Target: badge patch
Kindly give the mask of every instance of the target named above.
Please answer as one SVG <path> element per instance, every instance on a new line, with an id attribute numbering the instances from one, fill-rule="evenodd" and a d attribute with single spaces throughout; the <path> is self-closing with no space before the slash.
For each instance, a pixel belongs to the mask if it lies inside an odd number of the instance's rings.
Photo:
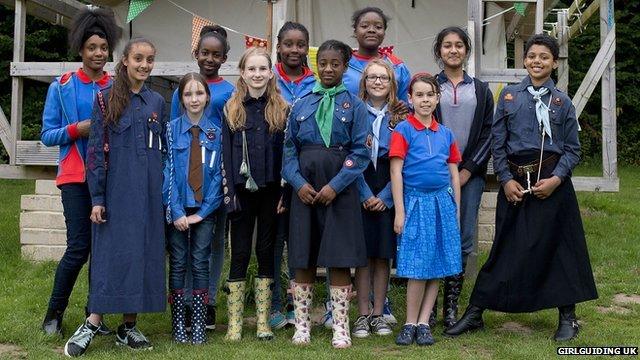
<path id="1" fill-rule="evenodd" d="M 512 101 L 513 99 L 513 95 L 511 93 L 507 93 L 506 95 L 505 93 L 504 100 L 507 101 Z"/>
<path id="2" fill-rule="evenodd" d="M 211 141 L 215 140 L 216 136 L 215 134 L 215 130 L 213 129 L 207 129 L 206 134 L 207 139 Z"/>
<path id="3" fill-rule="evenodd" d="M 557 98 L 554 98 L 553 103 L 556 105 L 560 106 L 562 105 L 562 101 L 559 97 L 555 97 Z"/>
<path id="4" fill-rule="evenodd" d="M 350 168 L 354 166 L 354 164 L 353 160 L 349 159 L 347 159 L 344 163 L 344 165 L 348 168 Z"/>
<path id="5" fill-rule="evenodd" d="M 224 202 L 225 204 L 229 204 L 230 202 L 230 197 L 226 196 L 224 198 Z"/>
<path id="6" fill-rule="evenodd" d="M 371 134 L 369 134 L 366 139 L 365 146 L 370 149 L 371 149 L 372 145 L 373 137 Z"/>
<path id="7" fill-rule="evenodd" d="M 350 103 L 345 101 L 342 105 L 343 108 L 345 109 L 349 109 L 351 105 L 350 104 Z"/>

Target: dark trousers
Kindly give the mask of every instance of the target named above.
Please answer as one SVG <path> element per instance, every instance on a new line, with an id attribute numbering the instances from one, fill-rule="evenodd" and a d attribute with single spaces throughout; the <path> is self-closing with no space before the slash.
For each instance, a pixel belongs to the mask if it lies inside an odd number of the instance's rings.
<path id="1" fill-rule="evenodd" d="M 274 183 L 255 192 L 250 192 L 244 189 L 239 189 L 237 193 L 241 208 L 239 212 L 230 215 L 231 245 L 231 261 L 229 277 L 229 281 L 241 280 L 245 279 L 248 265 L 250 261 L 254 227 L 257 219 L 257 232 L 255 250 L 258 262 L 258 277 L 272 278 L 274 274 L 274 243 L 277 227 L 276 209 L 280 196 L 280 187 Z"/>
<path id="2" fill-rule="evenodd" d="M 83 266 L 87 261 L 90 253 L 91 245 L 91 226 L 90 215 L 92 206 L 91 199 L 88 187 L 86 183 L 63 184 L 60 187 L 67 234 L 67 247 L 63 256 L 58 265 L 56 272 L 52 291 L 49 303 L 49 308 L 62 311 L 66 309 L 72 291 L 79 273 Z"/>

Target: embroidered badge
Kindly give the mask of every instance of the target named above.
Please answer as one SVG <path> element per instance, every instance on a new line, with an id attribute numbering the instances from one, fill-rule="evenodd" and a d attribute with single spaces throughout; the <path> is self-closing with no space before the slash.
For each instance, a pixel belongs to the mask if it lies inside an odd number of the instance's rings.
<path id="1" fill-rule="evenodd" d="M 342 105 L 342 106 L 344 109 L 348 109 L 352 106 L 351 105 L 349 102 L 345 101 Z"/>
<path id="2" fill-rule="evenodd" d="M 366 139 L 365 146 L 370 149 L 371 149 L 372 145 L 373 137 L 371 134 L 369 134 Z"/>
<path id="3" fill-rule="evenodd" d="M 225 204 L 229 204 L 230 200 L 230 197 L 226 196 L 224 198 L 224 202 Z"/>
<path id="4" fill-rule="evenodd" d="M 507 101 L 512 101 L 513 99 L 513 95 L 511 93 L 507 93 L 506 95 L 505 93 L 504 100 Z"/>
<path id="5" fill-rule="evenodd" d="M 344 163 L 344 165 L 348 168 L 350 168 L 354 166 L 354 164 L 353 160 L 349 159 L 347 159 Z"/>
<path id="6" fill-rule="evenodd" d="M 206 130 L 206 135 L 207 139 L 211 141 L 215 140 L 216 136 L 215 133 L 215 129 L 211 128 L 210 128 Z"/>
<path id="7" fill-rule="evenodd" d="M 562 105 L 562 101 L 561 98 L 557 97 L 555 99 L 554 97 L 553 103 L 556 105 L 560 106 Z"/>
<path id="8" fill-rule="evenodd" d="M 105 143 L 103 147 L 103 151 L 106 153 L 107 152 L 109 152 L 109 144 L 107 143 Z"/>

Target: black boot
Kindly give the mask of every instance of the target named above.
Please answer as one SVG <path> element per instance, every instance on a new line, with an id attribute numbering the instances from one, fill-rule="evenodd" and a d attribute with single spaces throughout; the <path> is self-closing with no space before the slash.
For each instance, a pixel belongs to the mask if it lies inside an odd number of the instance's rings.
<path id="1" fill-rule="evenodd" d="M 437 301 L 438 301 L 437 297 L 436 297 L 432 310 L 429 317 L 428 324 L 431 329 L 434 329 L 437 323 Z"/>
<path id="2" fill-rule="evenodd" d="M 576 318 L 575 311 L 575 305 L 569 305 L 567 306 L 559 307 L 559 318 L 558 327 L 556 331 L 554 336 L 554 340 L 559 341 L 567 341 L 575 338 L 579 331 L 579 325 Z"/>
<path id="3" fill-rule="evenodd" d="M 189 338 L 186 329 L 186 308 L 184 300 L 184 294 L 182 290 L 173 290 L 170 296 L 171 311 L 172 317 L 172 337 L 175 342 L 180 343 L 189 343 Z"/>
<path id="4" fill-rule="evenodd" d="M 484 328 L 484 325 L 482 317 L 483 309 L 473 305 L 469 305 L 465 311 L 461 319 L 452 326 L 445 330 L 444 333 L 445 336 L 454 337 L 458 336 L 464 333 L 469 332 L 480 329 Z"/>
<path id="5" fill-rule="evenodd" d="M 48 335 L 62 335 L 62 322 L 64 311 L 60 310 L 48 309 L 42 324 L 42 330 Z"/>
<path id="6" fill-rule="evenodd" d="M 455 324 L 457 320 L 458 310 L 458 302 L 462 289 L 464 278 L 464 272 L 453 276 L 446 277 L 444 280 L 443 309 L 443 322 L 446 330 Z"/>
<path id="7" fill-rule="evenodd" d="M 110 335 L 114 332 L 104 323 L 104 320 L 102 320 L 99 325 L 96 335 L 104 336 L 109 335 Z M 85 309 L 85 318 L 88 318 L 90 314 L 89 309 L 88 311 L 88 306 L 85 306 L 84 311 Z"/>

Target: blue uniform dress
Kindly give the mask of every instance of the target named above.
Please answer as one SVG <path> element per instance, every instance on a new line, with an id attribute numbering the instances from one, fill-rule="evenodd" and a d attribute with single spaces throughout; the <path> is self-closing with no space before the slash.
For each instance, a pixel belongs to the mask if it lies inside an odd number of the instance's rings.
<path id="1" fill-rule="evenodd" d="M 358 97 L 360 83 L 365 66 L 374 58 L 360 56 L 355 51 L 349 61 L 348 68 L 343 77 L 343 81 L 349 92 Z M 393 67 L 398 88 L 397 94 L 398 98 L 408 104 L 408 96 L 409 84 L 411 80 L 411 75 L 409 70 L 405 63 L 394 55 L 381 54 L 382 59 L 388 62 Z"/>
<path id="2" fill-rule="evenodd" d="M 299 99 L 311 93 L 316 81 L 312 71 L 306 67 L 303 68 L 303 75 L 293 82 L 286 74 L 281 63 L 277 63 L 274 67 L 274 72 L 277 82 L 277 84 L 282 96 L 289 104 L 293 104 Z"/>
<path id="3" fill-rule="evenodd" d="M 205 117 L 212 119 L 214 125 L 221 128 L 221 123 L 223 116 L 223 110 L 226 103 L 230 98 L 235 89 L 232 84 L 221 77 L 215 80 L 207 81 L 211 96 L 210 104 L 205 108 Z M 173 94 L 171 104 L 170 119 L 175 119 L 184 113 L 184 110 L 181 105 L 180 99 L 178 99 L 178 89 L 176 89 Z"/>
<path id="4" fill-rule="evenodd" d="M 190 130 L 193 126 L 186 114 L 171 121 L 168 137 L 168 147 L 171 151 L 165 162 L 164 175 L 164 189 L 165 197 L 168 201 L 170 220 L 174 221 L 184 216 L 195 214 L 201 217 L 202 221 L 189 227 L 189 231 L 179 231 L 171 224 L 168 230 L 170 265 L 169 285 L 172 290 L 184 288 L 187 263 L 192 268 L 190 273 L 193 277 L 193 290 L 207 290 L 209 283 L 209 260 L 215 223 L 214 210 L 219 207 L 222 197 L 221 184 L 222 180 L 221 169 L 221 129 L 212 123 L 212 119 L 202 116 L 198 124 L 200 149 L 201 149 L 203 178 L 201 202 L 195 199 L 194 192 L 189 183 L 190 154 L 192 139 L 192 134 Z"/>
<path id="5" fill-rule="evenodd" d="M 90 281 L 89 311 L 93 313 L 123 313 L 164 312 L 166 303 L 165 268 L 164 212 L 162 200 L 163 160 L 162 150 L 167 146 L 164 137 L 165 100 L 158 94 L 144 85 L 138 94 L 130 93 L 130 102 L 116 124 L 105 125 L 99 102 L 95 104 L 88 147 L 87 174 L 93 207 L 98 205 L 106 207 L 106 222 L 98 225 L 94 224 L 93 229 Z M 110 88 L 104 91 L 104 98 L 107 108 Z"/>
<path id="6" fill-rule="evenodd" d="M 370 211 L 363 208 L 362 211 L 365 237 L 367 248 L 367 257 L 376 258 L 395 259 L 396 247 L 396 235 L 393 229 L 395 214 L 391 189 L 390 174 L 389 147 L 392 130 L 389 123 L 391 114 L 387 111 L 380 126 L 378 143 L 379 143 L 376 165 L 371 161 L 367 168 L 357 181 L 360 197 L 360 203 L 364 202 L 373 196 L 380 198 L 384 203 L 387 209 L 383 211 Z M 368 119 L 371 127 L 377 116 L 368 111 Z M 366 145 L 371 148 L 372 138 L 368 138 Z"/>
<path id="7" fill-rule="evenodd" d="M 359 197 L 356 181 L 369 163 L 369 152 L 365 143 L 370 130 L 365 104 L 358 98 L 347 91 L 335 95 L 335 106 L 330 143 L 330 147 L 326 147 L 321 136 L 315 117 L 322 95 L 311 93 L 295 103 L 289 116 L 285 139 L 282 176 L 294 189 L 291 204 L 289 243 L 289 266 L 296 269 L 306 269 L 318 266 L 342 268 L 366 266 L 366 247 L 363 234 Z M 327 183 L 338 194 L 329 206 L 319 205 L 310 206 L 303 203 L 296 194 L 305 183 L 310 184 L 317 192 Z"/>
<path id="8" fill-rule="evenodd" d="M 461 158 L 451 130 L 432 119 L 431 125 L 427 128 L 411 114 L 407 120 L 398 124 L 392 135 L 389 157 L 401 157 L 404 161 L 402 172 L 405 214 L 405 222 L 402 234 L 398 236 L 397 275 L 406 278 L 424 280 L 440 278 L 461 273 L 460 233 L 456 217 L 456 204 L 450 182 L 450 174 L 447 163 L 459 163 Z"/>
<path id="9" fill-rule="evenodd" d="M 499 190 L 497 200 L 495 237 L 489 257 L 479 273 L 469 303 L 483 308 L 506 312 L 526 312 L 569 305 L 597 298 L 597 292 L 594 281 L 576 196 L 571 180 L 571 172 L 580 160 L 580 148 L 575 109 L 568 96 L 556 88 L 550 78 L 543 86 L 550 91 L 540 99 L 548 106 L 552 138 L 545 136 L 544 150 L 540 179 L 557 176 L 563 181 L 548 198 L 542 200 L 530 194 L 524 195 L 523 201 L 514 205 L 508 203 L 502 186 Z M 526 175 L 521 166 L 529 165 L 534 169 L 530 176 L 532 186 L 536 183 L 541 146 L 541 135 L 535 111 L 536 101 L 526 88 L 533 85 L 527 76 L 521 83 L 505 87 L 500 95 L 492 128 L 492 140 L 493 166 L 500 182 L 504 184 L 510 180 L 518 181 L 526 190 L 527 186 Z"/>

